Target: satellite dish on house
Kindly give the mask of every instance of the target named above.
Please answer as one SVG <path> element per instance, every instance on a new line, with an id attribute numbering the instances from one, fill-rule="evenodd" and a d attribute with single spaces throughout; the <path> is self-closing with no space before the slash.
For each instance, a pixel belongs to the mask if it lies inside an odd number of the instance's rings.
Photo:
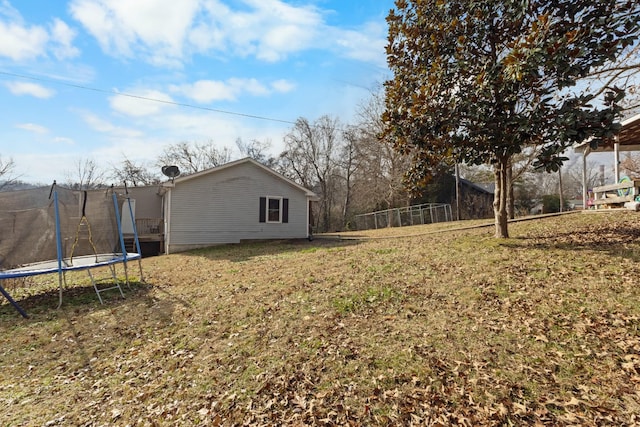
<path id="1" fill-rule="evenodd" d="M 163 174 L 171 179 L 172 183 L 174 181 L 175 177 L 179 176 L 180 174 L 179 168 L 174 165 L 170 165 L 172 166 L 163 166 L 161 169 Z"/>

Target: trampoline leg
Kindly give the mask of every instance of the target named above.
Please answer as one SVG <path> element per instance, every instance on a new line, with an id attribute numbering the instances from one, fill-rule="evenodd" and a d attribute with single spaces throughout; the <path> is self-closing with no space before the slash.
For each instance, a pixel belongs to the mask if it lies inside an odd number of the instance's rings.
<path id="1" fill-rule="evenodd" d="M 63 274 L 65 273 L 58 272 L 59 284 L 59 301 L 57 309 L 60 309 L 62 305 L 63 295 Z M 64 281 L 66 284 L 66 274 L 64 277 Z"/>
<path id="2" fill-rule="evenodd" d="M 127 263 L 126 260 L 123 264 L 124 268 L 125 280 L 126 286 L 127 284 L 128 289 L 131 289 L 129 281 L 128 272 Z M 112 266 L 112 274 L 115 280 L 117 281 L 116 274 L 115 266 Z"/>
<path id="3" fill-rule="evenodd" d="M 145 283 L 145 280 L 143 274 L 142 266 L 141 262 L 141 258 L 139 258 L 138 261 L 140 277 L 140 281 L 141 283 Z"/>
<path id="4" fill-rule="evenodd" d="M 2 286 L 0 286 L 0 291 L 4 296 L 14 307 L 24 318 L 28 318 L 28 316 L 24 310 L 19 306 Z"/>

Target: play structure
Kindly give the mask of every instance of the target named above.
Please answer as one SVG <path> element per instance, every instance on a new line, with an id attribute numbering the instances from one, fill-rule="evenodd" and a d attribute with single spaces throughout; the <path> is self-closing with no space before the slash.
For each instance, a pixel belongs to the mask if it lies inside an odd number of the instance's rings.
<path id="1" fill-rule="evenodd" d="M 4 285 L 7 280 L 31 276 L 58 273 L 59 300 L 58 309 L 62 303 L 63 289 L 66 285 L 66 272 L 84 269 L 88 274 L 99 300 L 103 303 L 100 293 L 116 288 L 124 296 L 116 270 L 116 265 L 122 264 L 124 268 L 124 282 L 129 285 L 128 263 L 137 259 L 142 282 L 141 252 L 136 230 L 134 212 L 125 187 L 125 194 L 118 194 L 113 188 L 105 190 L 79 191 L 60 187 L 54 182 L 53 186 L 19 191 L 0 192 L 0 292 L 24 318 L 26 313 L 6 290 Z M 112 281 L 107 288 L 91 273 L 93 268 L 108 267 Z M 127 227 L 127 235 L 132 235 L 133 245 L 129 253 L 126 248 L 123 226 Z"/>

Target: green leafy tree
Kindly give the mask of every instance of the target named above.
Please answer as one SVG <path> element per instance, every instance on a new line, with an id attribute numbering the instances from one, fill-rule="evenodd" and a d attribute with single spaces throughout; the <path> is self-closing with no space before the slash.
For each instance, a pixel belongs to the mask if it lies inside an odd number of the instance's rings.
<path id="1" fill-rule="evenodd" d="M 508 237 L 507 220 L 510 166 L 512 157 L 528 147 L 535 147 L 538 154 L 535 165 L 556 172 L 564 160 L 563 153 L 571 144 L 589 139 L 594 147 L 613 136 L 619 127 L 616 121 L 624 91 L 614 86 L 593 92 L 576 89 L 576 84 L 593 70 L 605 65 L 637 43 L 640 31 L 640 3 L 636 0 L 482 0 L 396 0 L 396 7 L 387 17 L 389 28 L 387 55 L 393 78 L 385 83 L 386 100 L 384 137 L 392 141 L 396 149 L 413 157 L 412 167 L 405 178 L 415 189 L 427 183 L 434 167 L 447 158 L 470 164 L 492 164 L 496 186 L 494 208 L 497 237 Z"/>
<path id="2" fill-rule="evenodd" d="M 542 213 L 553 213 L 560 212 L 560 197 L 556 194 L 551 195 L 542 195 Z M 569 207 L 565 200 L 562 209 L 566 211 Z"/>

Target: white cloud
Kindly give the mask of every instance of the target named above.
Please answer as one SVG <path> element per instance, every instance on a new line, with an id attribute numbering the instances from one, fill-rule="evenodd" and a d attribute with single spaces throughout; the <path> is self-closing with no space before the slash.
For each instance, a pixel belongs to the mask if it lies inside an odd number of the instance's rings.
<path id="1" fill-rule="evenodd" d="M 241 96 L 245 94 L 253 96 L 267 96 L 274 92 L 284 92 L 292 90 L 294 86 L 285 80 L 278 80 L 267 86 L 254 78 L 231 78 L 225 81 L 200 80 L 191 84 L 175 85 L 170 86 L 170 89 L 173 93 L 180 94 L 199 103 L 210 103 L 216 101 L 235 101 Z"/>
<path id="2" fill-rule="evenodd" d="M 332 35 L 328 38 L 334 44 L 333 48 L 338 50 L 338 53 L 345 57 L 365 62 L 373 63 L 381 67 L 386 67 L 385 47 L 387 43 L 386 36 L 386 27 L 378 23 L 366 24 L 360 31 L 351 30 L 333 29 L 331 31 Z"/>
<path id="3" fill-rule="evenodd" d="M 104 52 L 117 57 L 131 58 L 139 57 L 156 66 L 169 67 L 183 67 L 192 55 L 219 53 L 226 55 L 252 56 L 266 62 L 280 61 L 295 53 L 310 49 L 330 50 L 343 57 L 384 65 L 384 46 L 386 42 L 386 27 L 381 23 L 370 23 L 357 30 L 345 30 L 327 25 L 322 10 L 314 6 L 296 6 L 281 0 L 243 0 L 242 5 L 227 6 L 226 0 L 70 0 L 69 14 L 96 39 Z M 77 32 L 63 21 L 55 17 L 46 27 L 26 24 L 18 11 L 13 8 L 7 0 L 0 0 L 0 55 L 16 61 L 30 60 L 51 54 L 60 60 L 77 57 L 80 52 L 73 44 Z"/>
<path id="4" fill-rule="evenodd" d="M 242 56 L 254 56 L 262 61 L 273 62 L 282 60 L 294 53 L 309 49 L 346 50 L 346 56 L 362 60 L 370 60 L 374 51 L 382 58 L 385 37 L 382 25 L 364 27 L 361 33 L 357 31 L 342 31 L 325 23 L 322 11 L 314 6 L 295 6 L 280 0 L 243 0 L 243 6 L 233 9 L 221 0 L 139 0 L 134 2 L 125 0 L 72 0 L 70 6 L 71 15 L 95 37 L 104 51 L 111 55 L 128 58 L 140 56 L 155 65 L 174 66 L 183 64 L 192 54 L 209 54 L 217 52 Z"/>
<path id="5" fill-rule="evenodd" d="M 39 134 L 45 134 L 49 132 L 49 131 L 50 130 L 43 126 L 37 124 L 31 123 L 20 123 L 22 124 L 17 124 L 16 127 L 27 131 Z"/>
<path id="6" fill-rule="evenodd" d="M 15 95 L 29 95 L 38 98 L 44 99 L 52 97 L 56 92 L 41 85 L 35 83 L 14 81 L 6 83 L 7 88 Z"/>
<path id="7" fill-rule="evenodd" d="M 134 96 L 120 95 L 116 95 L 109 98 L 110 105 L 112 109 L 120 113 L 136 117 L 147 116 L 159 113 L 166 106 L 174 100 L 165 93 L 160 91 L 147 89 L 131 89 L 123 92 Z"/>
<path id="8" fill-rule="evenodd" d="M 49 25 L 50 32 L 45 27 L 36 25 L 28 25 L 18 11 L 6 0 L 2 0 L 0 4 L 0 57 L 4 56 L 16 61 L 32 60 L 47 55 L 49 49 L 57 59 L 64 59 L 74 57 L 79 54 L 79 50 L 72 45 L 76 33 L 68 25 L 58 18 L 54 18 L 53 22 Z"/>
<path id="9" fill-rule="evenodd" d="M 280 79 L 271 83 L 271 87 L 277 92 L 282 93 L 286 93 L 290 92 L 295 89 L 296 85 L 295 84 L 284 79 Z"/>
<path id="10" fill-rule="evenodd" d="M 28 182 L 51 183 L 54 179 L 61 180 L 65 177 L 60 173 L 69 168 L 70 159 L 94 157 L 101 168 L 108 169 L 114 166 L 120 166 L 125 157 L 139 164 L 145 164 L 154 172 L 160 172 L 154 165 L 158 156 L 167 145 L 182 141 L 202 143 L 211 142 L 219 149 L 228 148 L 239 158 L 235 143 L 239 137 L 246 141 L 255 139 L 272 141 L 272 154 L 277 155 L 282 148 L 282 138 L 290 125 L 273 123 L 267 125 L 236 116 L 197 111 L 187 111 L 177 109 L 146 117 L 135 118 L 124 128 L 92 112 L 75 110 L 93 130 L 73 136 L 74 140 L 63 138 L 51 138 L 59 145 L 50 147 L 33 155 L 34 151 L 7 153 L 21 168 L 24 164 L 24 171 L 19 171 Z M 83 131 L 83 126 L 78 126 L 77 131 Z"/>
<path id="11" fill-rule="evenodd" d="M 133 138 L 138 138 L 143 136 L 143 132 L 137 130 L 120 127 L 114 125 L 110 122 L 97 116 L 93 113 L 85 112 L 82 117 L 86 124 L 98 132 L 107 134 L 114 137 Z"/>
<path id="12" fill-rule="evenodd" d="M 236 147 L 235 142 L 238 138 L 248 141 L 253 139 L 262 140 L 281 141 L 289 125 L 284 124 L 272 124 L 268 126 L 250 119 L 246 119 L 236 116 L 206 112 L 196 113 L 190 112 L 186 114 L 177 109 L 174 113 L 145 118 L 144 126 L 148 129 L 148 133 L 157 135 L 155 141 L 163 141 L 163 145 L 173 144 L 180 141 L 201 142 L 212 142 L 219 149 L 226 147 L 233 151 Z M 149 160 L 155 160 L 156 154 L 147 154 Z"/>
<path id="13" fill-rule="evenodd" d="M 5 16 L 8 20 L 15 21 L 22 21 L 22 18 L 18 10 L 12 7 L 8 0 L 2 0 L 0 3 L 0 15 Z"/>
<path id="14" fill-rule="evenodd" d="M 77 48 L 72 45 L 73 39 L 75 38 L 76 34 L 75 30 L 71 29 L 66 23 L 56 18 L 51 25 L 51 38 L 54 43 L 52 47 L 52 50 L 57 59 L 61 59 L 72 58 L 78 56 L 80 52 Z"/>
<path id="15" fill-rule="evenodd" d="M 212 18 L 212 27 L 222 30 L 227 40 L 226 47 L 241 55 L 254 55 L 259 59 L 269 62 L 282 60 L 292 53 L 314 47 L 322 36 L 323 18 L 319 10 L 312 6 L 295 7 L 280 0 L 246 0 L 245 2 L 250 8 L 249 12 L 239 11 L 230 11 L 214 3 L 217 7 L 209 7 L 208 11 Z"/>
<path id="16" fill-rule="evenodd" d="M 47 32 L 41 27 L 28 27 L 17 23 L 5 22 L 0 21 L 0 56 L 5 56 L 15 61 L 19 61 L 37 58 L 44 54 L 48 36 Z"/>
<path id="17" fill-rule="evenodd" d="M 222 81 L 204 80 L 200 80 L 192 84 L 174 85 L 170 86 L 170 90 L 175 93 L 185 96 L 200 103 L 208 103 L 213 101 L 230 100 L 235 100 L 236 96 L 236 88 L 231 87 L 230 85 Z"/>
<path id="18" fill-rule="evenodd" d="M 73 139 L 65 137 L 55 137 L 53 140 L 54 143 L 59 144 L 71 145 L 75 145 L 75 141 Z"/>
<path id="19" fill-rule="evenodd" d="M 199 0 L 139 0 L 135 1 L 123 0 L 73 0 L 70 5 L 71 15 L 78 21 L 97 39 L 103 50 L 111 55 L 129 57 L 139 50 L 151 63 L 166 63 L 183 57 L 183 50 L 188 31 L 199 8 Z"/>
<path id="20" fill-rule="evenodd" d="M 239 93 L 245 92 L 254 96 L 265 96 L 272 92 L 255 78 L 246 79 L 238 78 L 232 78 L 228 80 L 230 86 L 237 89 L 235 90 Z"/>

